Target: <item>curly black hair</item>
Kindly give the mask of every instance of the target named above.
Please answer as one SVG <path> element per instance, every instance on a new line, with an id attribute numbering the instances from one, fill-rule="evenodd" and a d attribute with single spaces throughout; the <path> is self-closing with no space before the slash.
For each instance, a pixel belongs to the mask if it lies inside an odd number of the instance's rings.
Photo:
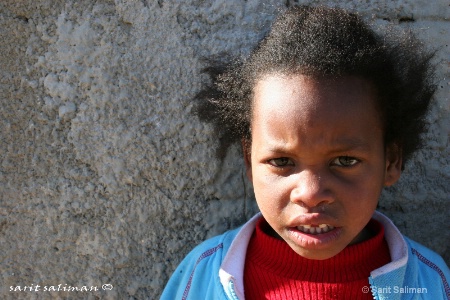
<path id="1" fill-rule="evenodd" d="M 409 32 L 385 28 L 384 35 L 378 34 L 355 13 L 336 8 L 299 6 L 289 9 L 278 16 L 269 32 L 258 44 L 246 59 L 217 59 L 209 60 L 209 66 L 204 69 L 211 79 L 197 95 L 198 104 L 195 111 L 201 120 L 212 123 L 220 141 L 217 155 L 222 159 L 230 145 L 243 139 L 251 143 L 251 124 L 253 87 L 263 76 L 274 73 L 287 75 L 300 74 L 321 78 L 336 78 L 346 76 L 355 76 L 363 78 L 372 83 L 377 94 L 378 106 L 384 127 L 385 146 L 394 144 L 401 150 L 404 163 L 410 158 L 411 154 L 422 146 L 421 134 L 426 130 L 425 116 L 436 88 L 434 80 L 435 69 L 431 61 L 435 53 L 429 51 Z"/>

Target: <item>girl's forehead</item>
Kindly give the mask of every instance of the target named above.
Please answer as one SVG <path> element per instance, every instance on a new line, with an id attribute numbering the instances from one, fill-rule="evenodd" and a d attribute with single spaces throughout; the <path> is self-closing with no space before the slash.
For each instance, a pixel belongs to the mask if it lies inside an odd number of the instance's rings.
<path id="1" fill-rule="evenodd" d="M 254 87 L 253 98 L 253 106 L 260 109 L 268 105 L 289 106 L 293 108 L 297 107 L 301 109 L 328 106 L 332 107 L 342 105 L 353 105 L 357 103 L 368 99 L 375 104 L 376 94 L 372 84 L 363 78 L 352 76 L 348 76 L 336 78 L 332 78 L 316 77 L 299 74 L 292 74 L 288 75 L 280 74 L 269 74 L 257 81 Z"/>
<path id="2" fill-rule="evenodd" d="M 283 123 L 287 126 L 295 119 L 302 120 L 307 123 L 315 124 L 319 122 L 327 122 L 330 126 L 334 122 L 351 118 L 355 115 L 364 116 L 364 118 L 357 118 L 358 122 L 370 121 L 374 126 L 382 128 L 382 120 L 377 108 L 376 97 L 371 84 L 366 80 L 355 77 L 344 77 L 335 79 L 319 78 L 296 74 L 298 75 L 275 75 L 267 76 L 258 82 L 255 86 L 253 101 L 252 126 L 261 126 L 275 121 Z"/>

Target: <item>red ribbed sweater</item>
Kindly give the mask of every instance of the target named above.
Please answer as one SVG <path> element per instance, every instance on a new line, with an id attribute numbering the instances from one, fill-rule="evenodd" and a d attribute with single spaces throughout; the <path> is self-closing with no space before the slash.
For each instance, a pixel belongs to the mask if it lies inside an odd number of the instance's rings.
<path id="1" fill-rule="evenodd" d="M 268 225 L 263 218 L 257 224 L 256 229 L 250 241 L 247 252 L 244 275 L 245 298 L 249 300 L 256 299 L 275 299 L 279 300 L 304 299 L 312 300 L 319 299 L 373 299 L 371 293 L 363 292 L 369 285 L 368 279 L 370 272 L 390 262 L 390 256 L 388 247 L 384 237 L 384 227 L 378 222 L 372 219 L 367 226 L 376 235 L 368 240 L 348 247 L 332 258 L 324 260 L 312 260 L 304 258 L 293 251 L 284 241 L 271 237 L 264 232 Z"/>

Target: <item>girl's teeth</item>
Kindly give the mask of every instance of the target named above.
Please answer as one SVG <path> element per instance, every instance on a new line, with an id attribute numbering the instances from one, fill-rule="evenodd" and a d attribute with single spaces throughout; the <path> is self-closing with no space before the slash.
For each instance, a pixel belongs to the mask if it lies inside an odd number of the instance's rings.
<path id="1" fill-rule="evenodd" d="M 319 234 L 328 232 L 334 229 L 334 227 L 330 225 L 326 224 L 320 224 L 320 225 L 312 227 L 311 225 L 301 225 L 297 227 L 297 229 L 305 233 L 312 234 Z"/>

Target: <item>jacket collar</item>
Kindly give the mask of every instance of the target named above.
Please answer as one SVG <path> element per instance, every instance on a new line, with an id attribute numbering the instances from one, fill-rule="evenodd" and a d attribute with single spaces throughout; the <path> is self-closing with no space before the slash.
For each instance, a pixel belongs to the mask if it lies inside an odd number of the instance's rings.
<path id="1" fill-rule="evenodd" d="M 261 213 L 258 213 L 246 223 L 240 229 L 230 246 L 224 258 L 219 271 L 219 275 L 220 281 L 226 293 L 230 299 L 245 299 L 244 294 L 244 270 L 246 253 L 249 242 L 256 226 L 257 220 L 262 217 Z M 373 218 L 378 221 L 384 226 L 385 232 L 385 236 L 389 249 L 392 262 L 371 272 L 371 281 L 382 281 L 383 275 L 390 272 L 399 273 L 397 278 L 402 278 L 406 269 L 406 265 L 408 258 L 408 248 L 405 240 L 400 232 L 392 222 L 391 220 L 381 213 L 375 211 Z"/>
<path id="2" fill-rule="evenodd" d="M 391 258 L 391 262 L 371 272 L 371 277 L 375 278 L 388 272 L 395 270 L 402 269 L 406 266 L 408 259 L 408 247 L 406 242 L 403 236 L 393 222 L 383 214 L 379 212 L 375 211 L 373 218 L 378 221 L 384 226 L 385 230 L 385 238 L 387 242 L 389 249 Z"/>
<path id="3" fill-rule="evenodd" d="M 257 223 L 258 219 L 262 217 L 261 213 L 258 213 L 247 222 L 243 226 L 239 231 L 233 241 L 222 263 L 219 273 L 221 283 L 225 291 L 230 299 L 239 299 L 244 299 L 244 273 L 245 259 L 248 245 Z"/>

